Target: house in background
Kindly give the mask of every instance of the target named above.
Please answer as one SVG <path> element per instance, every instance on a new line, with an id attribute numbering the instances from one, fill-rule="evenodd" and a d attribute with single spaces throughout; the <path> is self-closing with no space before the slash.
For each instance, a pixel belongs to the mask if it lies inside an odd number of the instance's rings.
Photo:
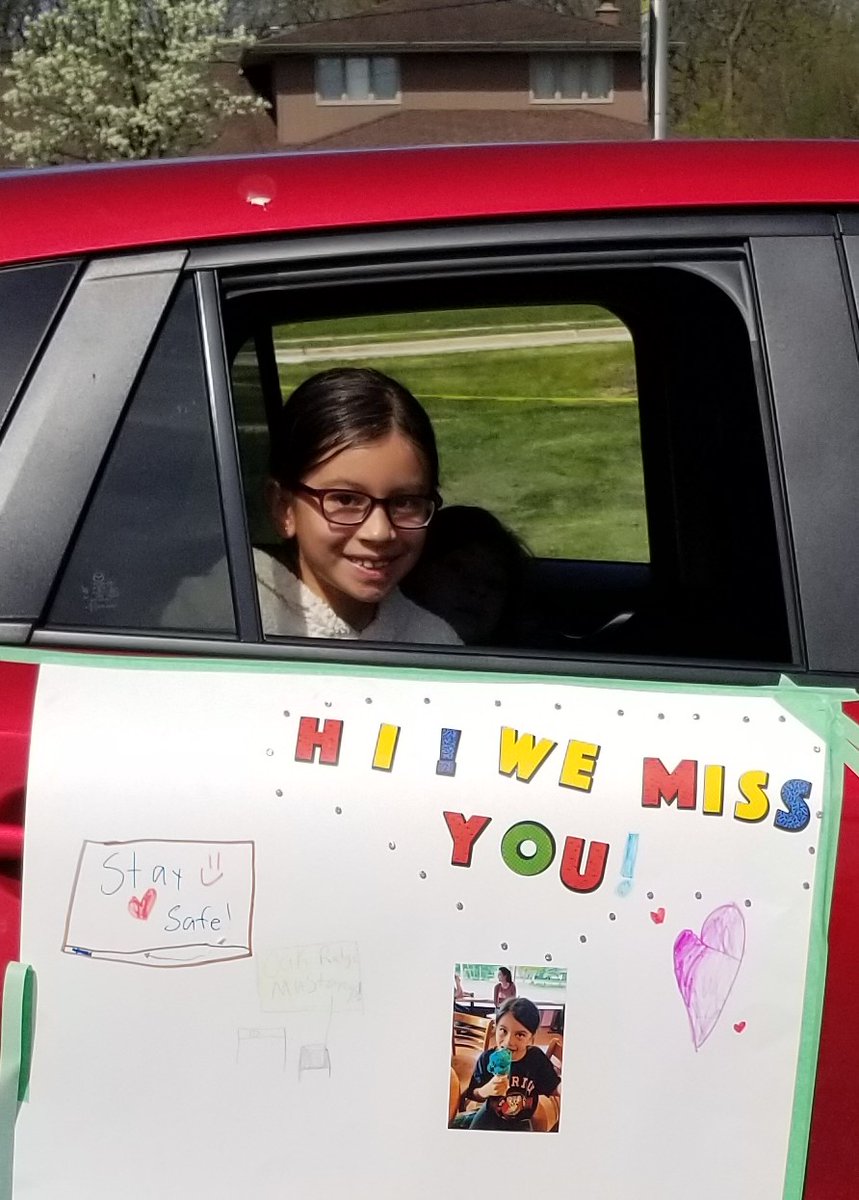
<path id="1" fill-rule="evenodd" d="M 515 0 L 390 0 L 362 13 L 270 32 L 244 53 L 242 64 L 248 82 L 270 102 L 279 146 L 341 148 L 471 142 L 642 139 L 649 136 L 641 84 L 640 29 L 620 26 L 617 5 L 597 0 L 592 21 L 528 6 Z"/>

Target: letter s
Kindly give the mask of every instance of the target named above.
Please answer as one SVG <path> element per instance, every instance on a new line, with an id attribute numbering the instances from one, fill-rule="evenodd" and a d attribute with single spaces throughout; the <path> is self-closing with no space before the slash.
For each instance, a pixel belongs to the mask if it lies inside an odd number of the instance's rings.
<path id="1" fill-rule="evenodd" d="M 777 811 L 774 821 L 774 826 L 779 829 L 794 832 L 799 832 L 805 829 L 810 820 L 810 808 L 805 802 L 810 796 L 812 788 L 810 781 L 799 779 L 790 779 L 783 784 L 780 793 L 780 798 L 787 811 Z"/>

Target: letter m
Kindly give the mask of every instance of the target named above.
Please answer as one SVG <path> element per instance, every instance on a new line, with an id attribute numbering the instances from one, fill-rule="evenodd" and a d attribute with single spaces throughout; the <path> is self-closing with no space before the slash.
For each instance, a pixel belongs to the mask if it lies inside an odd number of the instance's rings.
<path id="1" fill-rule="evenodd" d="M 697 760 L 682 760 L 673 771 L 669 772 L 659 758 L 644 758 L 643 763 L 642 806 L 657 808 L 663 803 L 670 804 L 676 801 L 678 809 L 694 810 L 696 806 L 697 780 Z"/>

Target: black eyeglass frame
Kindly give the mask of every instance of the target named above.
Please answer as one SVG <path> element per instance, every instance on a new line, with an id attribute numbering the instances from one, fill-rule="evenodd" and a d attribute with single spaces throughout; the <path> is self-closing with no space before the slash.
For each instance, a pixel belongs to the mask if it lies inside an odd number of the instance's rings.
<path id="1" fill-rule="evenodd" d="M 434 492 L 430 495 L 404 494 L 381 498 L 350 488 L 328 488 L 318 489 L 302 483 L 297 483 L 289 490 L 312 497 L 318 503 L 321 514 L 331 524 L 349 527 L 358 527 L 368 519 L 376 507 L 382 507 L 389 522 L 393 528 L 408 531 L 414 531 L 427 528 L 435 515 L 442 506 L 443 500 L 438 492 Z M 331 517 L 325 510 L 325 499 L 329 495 L 338 493 L 359 496 L 369 502 L 365 512 L 355 521 L 346 521 Z M 432 506 L 426 520 L 420 524 L 401 525 L 393 517 L 390 510 L 391 504 L 408 499 L 420 500 Z"/>

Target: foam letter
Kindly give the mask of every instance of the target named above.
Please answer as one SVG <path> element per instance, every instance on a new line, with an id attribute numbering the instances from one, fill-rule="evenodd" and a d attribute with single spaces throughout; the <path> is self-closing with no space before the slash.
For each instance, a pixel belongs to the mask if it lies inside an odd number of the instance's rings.
<path id="1" fill-rule="evenodd" d="M 400 727 L 388 724 L 381 724 L 379 730 L 372 765 L 373 769 L 388 772 L 392 770 L 400 731 Z"/>
<path id="2" fill-rule="evenodd" d="M 764 820 L 769 812 L 769 801 L 765 790 L 769 782 L 769 776 L 767 772 L 753 770 L 742 773 L 738 782 L 739 789 L 745 800 L 736 802 L 734 809 L 735 818 L 742 821 L 755 823 Z"/>
<path id="3" fill-rule="evenodd" d="M 802 779 L 790 779 L 783 784 L 780 794 L 781 800 L 787 811 L 777 811 L 774 821 L 774 827 L 787 831 L 799 832 L 806 828 L 810 820 L 810 808 L 804 801 L 810 797 L 812 786 L 810 782 Z"/>
<path id="4" fill-rule="evenodd" d="M 550 866 L 555 856 L 555 841 L 549 830 L 540 823 L 523 821 L 514 825 L 504 834 L 501 844 L 502 859 L 509 868 L 519 875 L 530 876 L 540 874 Z M 532 854 L 524 854 L 522 848 L 525 843 L 532 843 L 535 847 Z"/>
<path id="5" fill-rule="evenodd" d="M 702 810 L 705 815 L 723 815 L 724 796 L 725 767 L 717 764 L 707 764 L 704 769 L 703 802 Z"/>
<path id="6" fill-rule="evenodd" d="M 590 793 L 593 783 L 593 778 L 601 749 L 599 745 L 573 740 L 568 743 L 558 785 Z"/>
<path id="7" fill-rule="evenodd" d="M 462 813 L 444 811 L 443 815 L 453 841 L 453 851 L 450 865 L 470 867 L 474 844 L 491 821 L 490 817 L 476 815 L 466 819 Z"/>
<path id="8" fill-rule="evenodd" d="M 313 763 L 317 750 L 319 754 L 319 763 L 326 765 L 337 765 L 343 726 L 342 720 L 325 720 L 321 728 L 316 718 L 304 716 L 300 719 L 295 752 L 295 762 Z"/>
<path id="9" fill-rule="evenodd" d="M 589 893 L 595 891 L 602 883 L 605 873 L 609 850 L 608 843 L 592 841 L 589 846 L 587 861 L 583 871 L 581 865 L 585 843 L 584 839 L 567 836 L 560 866 L 560 880 L 570 890 L 581 893 Z"/>
<path id="10" fill-rule="evenodd" d="M 532 734 L 525 733 L 520 736 L 517 730 L 509 727 L 502 727 L 500 741 L 499 772 L 506 776 L 514 776 L 521 781 L 528 782 L 555 747 L 556 743 L 548 739 L 541 739 L 538 743 Z"/>
<path id="11" fill-rule="evenodd" d="M 642 806 L 658 808 L 663 801 L 669 805 L 676 800 L 678 809 L 694 810 L 696 806 L 697 760 L 682 760 L 672 772 L 668 772 L 661 760 L 653 758 L 644 758 L 643 766 Z"/>

